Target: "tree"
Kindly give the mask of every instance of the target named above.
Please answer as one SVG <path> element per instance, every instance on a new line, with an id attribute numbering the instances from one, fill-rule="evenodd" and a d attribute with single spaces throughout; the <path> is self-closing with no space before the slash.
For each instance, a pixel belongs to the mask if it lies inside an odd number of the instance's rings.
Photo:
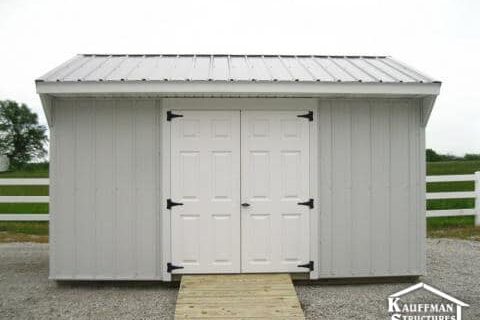
<path id="1" fill-rule="evenodd" d="M 466 160 L 465 158 L 457 156 L 450 154 L 440 154 L 436 152 L 432 149 L 427 149 L 426 152 L 426 161 L 428 162 L 447 161 L 457 161 Z"/>
<path id="2" fill-rule="evenodd" d="M 438 154 L 432 149 L 427 149 L 426 152 L 426 161 L 428 162 L 441 161 L 441 156 Z"/>
<path id="3" fill-rule="evenodd" d="M 37 114 L 33 112 L 24 104 L 20 104 L 10 100 L 0 101 L 0 153 L 8 156 L 13 167 L 21 167 L 31 161 L 45 156 L 47 152 L 45 144 L 48 140 L 46 133 L 46 127 L 38 123 L 38 118 Z"/>

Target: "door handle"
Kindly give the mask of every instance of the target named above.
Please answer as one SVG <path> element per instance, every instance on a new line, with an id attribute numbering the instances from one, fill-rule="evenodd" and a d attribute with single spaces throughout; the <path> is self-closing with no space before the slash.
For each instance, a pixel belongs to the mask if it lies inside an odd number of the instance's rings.
<path id="1" fill-rule="evenodd" d="M 241 206 L 244 207 L 248 207 L 251 205 L 248 203 L 242 203 Z"/>

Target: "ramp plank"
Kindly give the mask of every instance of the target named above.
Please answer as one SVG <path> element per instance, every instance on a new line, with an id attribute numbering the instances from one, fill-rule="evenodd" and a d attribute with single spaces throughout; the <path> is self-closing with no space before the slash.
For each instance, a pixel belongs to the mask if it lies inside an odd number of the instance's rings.
<path id="1" fill-rule="evenodd" d="M 296 319 L 305 319 L 290 276 L 286 274 L 243 274 L 239 275 L 183 275 L 176 303 L 175 319 Z"/>

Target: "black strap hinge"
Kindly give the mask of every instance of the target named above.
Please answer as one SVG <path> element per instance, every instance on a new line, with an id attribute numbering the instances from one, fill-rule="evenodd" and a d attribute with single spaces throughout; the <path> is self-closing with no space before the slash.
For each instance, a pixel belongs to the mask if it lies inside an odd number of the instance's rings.
<path id="1" fill-rule="evenodd" d="M 315 208 L 314 207 L 314 199 L 310 198 L 308 201 L 304 202 L 299 202 L 296 204 L 300 205 L 304 205 L 307 206 L 311 209 Z"/>
<path id="2" fill-rule="evenodd" d="M 310 121 L 313 121 L 313 111 L 309 111 L 307 114 L 299 115 L 297 115 L 297 117 L 302 118 L 306 118 Z"/>
<path id="3" fill-rule="evenodd" d="M 182 117 L 183 117 L 183 115 L 177 114 L 175 114 L 171 111 L 167 111 L 167 121 L 171 121 L 173 118 Z"/>
<path id="4" fill-rule="evenodd" d="M 172 264 L 173 263 L 168 262 L 167 265 L 167 272 L 170 273 L 174 270 L 178 269 L 182 269 L 185 267 L 181 266 L 177 266 Z"/>
<path id="5" fill-rule="evenodd" d="M 167 199 L 167 209 L 171 209 L 174 206 L 180 206 L 184 204 L 182 203 L 172 201 L 169 197 L 169 199 Z"/>
<path id="6" fill-rule="evenodd" d="M 296 267 L 307 268 L 311 271 L 315 270 L 314 269 L 314 263 L 313 261 L 309 261 L 309 263 L 299 265 Z"/>

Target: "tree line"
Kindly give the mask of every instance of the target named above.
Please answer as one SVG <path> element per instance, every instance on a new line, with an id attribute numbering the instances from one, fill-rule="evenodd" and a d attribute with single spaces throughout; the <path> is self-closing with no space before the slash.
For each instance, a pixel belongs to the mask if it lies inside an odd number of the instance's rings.
<path id="1" fill-rule="evenodd" d="M 436 152 L 432 149 L 427 149 L 426 152 L 426 161 L 429 162 L 450 161 L 463 161 L 480 160 L 480 154 L 478 154 L 468 153 L 463 156 L 458 156 L 450 154 L 441 154 Z"/>

